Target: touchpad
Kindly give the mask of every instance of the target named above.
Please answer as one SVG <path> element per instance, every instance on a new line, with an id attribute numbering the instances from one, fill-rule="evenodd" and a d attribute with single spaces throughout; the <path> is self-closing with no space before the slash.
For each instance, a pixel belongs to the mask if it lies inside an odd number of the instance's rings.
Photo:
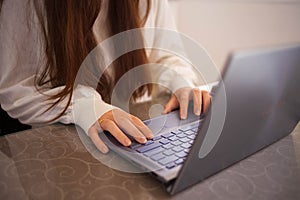
<path id="1" fill-rule="evenodd" d="M 164 131 L 164 130 L 177 127 L 182 126 L 189 123 L 197 121 L 200 117 L 195 115 L 193 112 L 193 109 L 191 105 L 189 108 L 187 119 L 183 120 L 180 119 L 179 110 L 172 111 L 171 113 L 164 115 L 159 116 L 148 120 L 145 120 L 144 122 L 152 131 L 154 135 L 157 135 L 159 133 Z"/>

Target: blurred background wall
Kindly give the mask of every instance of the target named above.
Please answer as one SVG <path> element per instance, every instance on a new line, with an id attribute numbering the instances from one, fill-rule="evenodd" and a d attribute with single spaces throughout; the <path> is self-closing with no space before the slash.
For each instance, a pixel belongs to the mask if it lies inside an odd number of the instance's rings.
<path id="1" fill-rule="evenodd" d="M 191 37 L 199 43 L 204 46 L 218 67 L 222 69 L 226 61 L 228 54 L 233 50 L 257 47 L 264 47 L 297 43 L 300 43 L 300 0 L 170 0 L 170 6 L 175 18 L 179 31 Z"/>

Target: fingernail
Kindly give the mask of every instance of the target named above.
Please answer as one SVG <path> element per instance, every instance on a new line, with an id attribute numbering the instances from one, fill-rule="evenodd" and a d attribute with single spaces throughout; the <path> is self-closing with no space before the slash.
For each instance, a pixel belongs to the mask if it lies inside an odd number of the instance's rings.
<path id="1" fill-rule="evenodd" d="M 155 136 L 152 134 L 150 134 L 149 137 L 151 139 Z"/>
<path id="2" fill-rule="evenodd" d="M 195 114 L 199 116 L 200 114 L 200 110 L 196 110 Z"/>
<path id="3" fill-rule="evenodd" d="M 141 140 L 142 143 L 146 143 L 147 141 L 148 140 L 144 137 L 142 137 Z"/>
<path id="4" fill-rule="evenodd" d="M 125 139 L 125 143 L 124 141 L 125 146 L 130 146 L 131 145 L 131 141 L 129 139 Z"/>
<path id="5" fill-rule="evenodd" d="M 108 153 L 109 149 L 105 146 L 106 147 L 100 147 L 100 151 L 105 154 Z"/>
<path id="6" fill-rule="evenodd" d="M 180 115 L 181 119 L 186 119 L 186 113 L 182 112 Z"/>

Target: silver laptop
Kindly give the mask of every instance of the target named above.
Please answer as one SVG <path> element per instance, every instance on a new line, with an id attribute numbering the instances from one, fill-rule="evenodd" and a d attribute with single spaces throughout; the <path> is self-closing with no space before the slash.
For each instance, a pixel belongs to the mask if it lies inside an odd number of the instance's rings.
<path id="1" fill-rule="evenodd" d="M 208 113 L 199 117 L 194 115 L 191 107 L 187 120 L 181 121 L 177 110 L 169 114 L 160 116 L 144 122 L 153 130 L 160 130 L 153 139 L 143 145 L 133 142 L 130 147 L 124 147 L 119 143 L 108 133 L 99 135 L 110 149 L 139 166 L 142 169 L 149 172 L 166 184 L 167 190 L 171 195 L 183 190 L 192 185 L 197 183 L 210 176 L 260 150 L 289 134 L 300 120 L 300 45 L 295 45 L 276 48 L 255 50 L 233 53 L 229 58 L 218 85 L 213 88 L 211 92 L 213 99 Z"/>

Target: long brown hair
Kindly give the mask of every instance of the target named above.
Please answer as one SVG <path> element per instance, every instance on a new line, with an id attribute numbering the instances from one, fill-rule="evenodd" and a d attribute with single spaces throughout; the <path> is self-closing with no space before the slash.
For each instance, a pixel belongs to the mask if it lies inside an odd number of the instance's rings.
<path id="1" fill-rule="evenodd" d="M 62 116 L 70 104 L 74 87 L 75 78 L 82 63 L 90 51 L 97 46 L 97 42 L 93 33 L 93 27 L 101 9 L 102 0 L 33 0 L 36 12 L 40 22 L 44 38 L 45 52 L 47 60 L 46 65 L 36 80 L 36 84 L 37 88 L 50 83 L 51 87 L 66 86 L 58 93 L 48 98 L 54 101 L 49 108 L 50 109 L 67 98 L 67 103 L 64 109 L 52 120 L 55 120 Z M 109 32 L 110 36 L 130 29 L 143 27 L 150 9 L 150 0 L 147 0 L 147 8 L 144 16 L 140 16 L 139 0 L 109 0 L 108 15 Z M 97 90 L 101 95 L 105 101 L 109 102 L 112 89 L 121 76 L 134 67 L 148 62 L 145 49 L 141 49 L 126 54 L 115 60 L 112 66 L 114 66 L 114 77 L 111 77 L 106 71 L 99 80 Z M 141 96 L 147 91 L 151 94 L 151 85 L 144 85 L 135 91 L 133 95 L 134 99 Z M 0 0 L 0 7 L 4 1 Z M 147 71 L 144 75 L 147 76 Z"/>
<path id="2" fill-rule="evenodd" d="M 1 11 L 2 5 L 4 0 L 0 0 L 0 13 Z"/>

